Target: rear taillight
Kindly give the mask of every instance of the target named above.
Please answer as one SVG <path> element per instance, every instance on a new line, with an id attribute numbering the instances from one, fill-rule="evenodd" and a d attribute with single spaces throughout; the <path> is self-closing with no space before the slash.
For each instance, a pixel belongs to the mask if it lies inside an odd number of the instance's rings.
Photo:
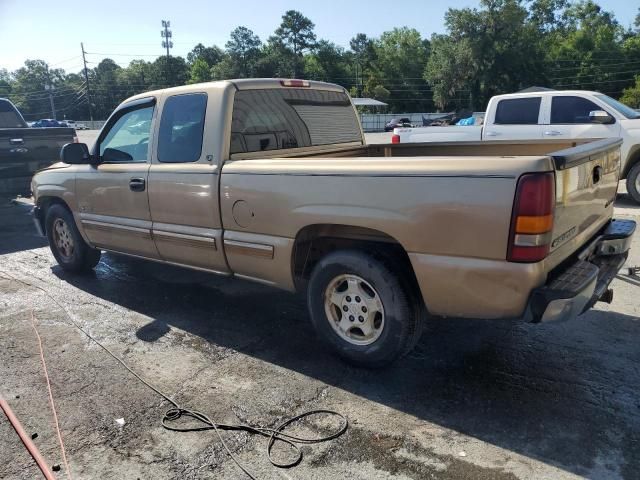
<path id="1" fill-rule="evenodd" d="M 555 192 L 555 177 L 553 172 L 543 173 L 526 174 L 520 177 L 518 182 L 512 218 L 507 259 L 513 262 L 536 262 L 545 258 L 549 254 L 554 218 Z"/>
<path id="2" fill-rule="evenodd" d="M 289 79 L 287 80 L 281 80 L 280 82 L 282 86 L 287 87 L 309 88 L 311 86 L 310 85 L 309 81 L 303 80 L 293 79 Z"/>
<path id="3" fill-rule="evenodd" d="M 391 142 L 393 144 L 399 144 L 400 142 L 400 135 L 396 134 L 395 133 L 392 137 Z"/>

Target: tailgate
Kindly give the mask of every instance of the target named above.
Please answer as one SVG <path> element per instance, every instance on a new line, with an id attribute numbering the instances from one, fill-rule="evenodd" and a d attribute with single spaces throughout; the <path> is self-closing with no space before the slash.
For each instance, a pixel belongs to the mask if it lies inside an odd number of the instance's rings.
<path id="1" fill-rule="evenodd" d="M 620 151 L 621 139 L 614 138 L 594 141 L 568 149 L 552 153 L 556 169 L 556 199 L 554 225 L 552 233 L 551 254 L 549 259 L 555 266 L 580 247 L 612 218 L 620 171 Z"/>

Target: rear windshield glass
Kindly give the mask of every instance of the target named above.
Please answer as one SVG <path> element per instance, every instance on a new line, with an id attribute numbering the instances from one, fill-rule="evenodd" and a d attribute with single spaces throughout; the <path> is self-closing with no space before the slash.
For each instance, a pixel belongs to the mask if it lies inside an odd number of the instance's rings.
<path id="1" fill-rule="evenodd" d="M 341 92 L 293 88 L 291 89 L 267 89 L 238 91 L 235 96 L 232 120 L 230 154 L 306 147 L 355 142 L 361 142 L 361 134 L 356 115 L 347 95 Z"/>
<path id="2" fill-rule="evenodd" d="M 0 99 L 0 128 L 19 128 L 25 126 L 22 119 L 13 107 L 8 101 Z"/>

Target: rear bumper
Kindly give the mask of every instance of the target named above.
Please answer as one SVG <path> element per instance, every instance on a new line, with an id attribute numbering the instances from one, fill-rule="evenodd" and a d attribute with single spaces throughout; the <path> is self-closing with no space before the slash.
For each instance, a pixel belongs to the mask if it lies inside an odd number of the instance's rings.
<path id="1" fill-rule="evenodd" d="M 561 266 L 550 274 L 547 283 L 542 287 L 535 289 L 530 296 L 528 308 L 529 319 L 535 323 L 552 321 L 571 320 L 590 308 L 601 299 L 610 301 L 611 297 L 607 288 L 626 260 L 636 226 L 636 222 L 629 220 L 612 220 L 602 232 L 574 257 L 570 263 Z"/>

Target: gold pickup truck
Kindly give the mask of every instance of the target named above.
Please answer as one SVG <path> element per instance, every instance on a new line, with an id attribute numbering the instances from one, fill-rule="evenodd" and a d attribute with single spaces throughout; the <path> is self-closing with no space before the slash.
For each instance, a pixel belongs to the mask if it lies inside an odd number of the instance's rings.
<path id="1" fill-rule="evenodd" d="M 620 140 L 450 143 L 366 145 L 356 112 L 346 91 L 341 86 L 303 80 L 249 79 L 184 86 L 141 94 L 124 101 L 108 119 L 91 152 L 85 144 L 67 144 L 61 152 L 61 162 L 37 173 L 32 183 L 36 227 L 48 237 L 55 258 L 64 269 L 77 273 L 95 267 L 103 250 L 259 282 L 292 291 L 306 291 L 311 320 L 320 337 L 342 357 L 360 365 L 380 367 L 413 348 L 430 316 L 512 319 L 535 322 L 574 318 L 600 300 L 611 301 L 610 282 L 625 261 L 636 223 L 612 219 L 620 167 Z"/>

